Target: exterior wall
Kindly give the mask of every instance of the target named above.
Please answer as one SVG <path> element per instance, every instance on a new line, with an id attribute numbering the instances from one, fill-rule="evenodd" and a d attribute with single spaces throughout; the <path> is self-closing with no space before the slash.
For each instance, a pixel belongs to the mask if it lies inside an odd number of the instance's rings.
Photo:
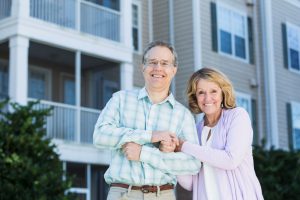
<path id="1" fill-rule="evenodd" d="M 276 0 L 272 2 L 272 12 L 273 26 L 274 48 L 274 56 L 276 68 L 276 86 L 278 121 L 279 139 L 279 143 L 281 148 L 288 148 L 289 144 L 288 137 L 288 126 L 287 111 L 286 104 L 291 101 L 300 102 L 299 83 L 300 77 L 300 73 L 293 72 L 287 69 L 284 65 L 282 33 L 281 26 L 282 23 L 288 22 L 299 27 L 300 27 L 300 7 L 298 7 L 293 4 L 289 3 L 289 1 Z"/>
<path id="2" fill-rule="evenodd" d="M 178 56 L 178 60 L 179 64 L 177 74 L 175 77 L 176 98 L 180 103 L 186 104 L 185 92 L 186 90 L 187 82 L 189 78 L 194 71 L 194 50 L 193 45 L 194 47 L 193 36 L 193 6 L 192 1 L 188 1 L 174 0 L 174 33 L 175 39 L 174 43 Z"/>
<path id="3" fill-rule="evenodd" d="M 162 1 L 153 0 L 153 12 L 152 16 L 153 20 L 153 40 L 159 40 L 170 41 L 169 32 L 169 1 L 167 0 L 160 0 Z"/>

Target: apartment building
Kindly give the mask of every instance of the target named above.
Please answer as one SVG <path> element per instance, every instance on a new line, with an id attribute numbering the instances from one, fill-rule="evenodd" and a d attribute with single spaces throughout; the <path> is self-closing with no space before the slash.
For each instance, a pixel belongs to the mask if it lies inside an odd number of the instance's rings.
<path id="1" fill-rule="evenodd" d="M 169 41 L 175 45 L 179 59 L 179 69 L 171 89 L 179 101 L 186 105 L 184 92 L 188 78 L 195 71 L 204 66 L 212 66 L 226 73 L 232 81 L 237 93 L 237 103 L 248 111 L 252 120 L 254 131 L 254 144 L 259 144 L 262 138 L 266 139 L 268 147 L 300 149 L 300 16 L 300 0 L 295 0 L 82 0 L 0 0 L 0 98 L 8 97 L 22 104 L 35 99 L 41 99 L 40 108 L 54 106 L 52 116 L 47 119 L 47 135 L 56 143 L 67 173 L 77 175 L 71 191 L 77 193 L 80 199 L 93 200 L 105 199 L 108 189 L 103 179 L 103 175 L 110 161 L 110 154 L 108 150 L 94 148 L 92 144 L 92 136 L 94 125 L 101 111 L 112 94 L 121 89 L 141 88 L 144 84 L 140 67 L 143 48 L 148 42 L 159 39 Z"/>

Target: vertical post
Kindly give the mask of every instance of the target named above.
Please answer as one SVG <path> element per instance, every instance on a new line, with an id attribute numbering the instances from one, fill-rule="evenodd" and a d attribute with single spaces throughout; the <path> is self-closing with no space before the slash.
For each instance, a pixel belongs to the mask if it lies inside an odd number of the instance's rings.
<path id="1" fill-rule="evenodd" d="M 120 68 L 121 88 L 123 90 L 129 90 L 133 88 L 133 65 L 130 63 L 122 63 L 120 67 L 121 69 Z"/>
<path id="2" fill-rule="evenodd" d="M 28 0 L 12 0 L 12 17 L 23 18 L 21 19 L 28 18 L 30 14 L 30 1 Z"/>
<path id="3" fill-rule="evenodd" d="M 75 78 L 76 102 L 76 115 L 75 124 L 76 132 L 75 130 L 76 137 L 75 137 L 77 142 L 80 143 L 81 125 L 81 53 L 80 51 L 76 51 L 75 60 Z"/>
<path id="4" fill-rule="evenodd" d="M 14 36 L 10 38 L 9 43 L 9 95 L 11 99 L 12 100 L 19 103 L 24 105 L 27 104 L 28 86 L 28 54 L 29 40 L 27 37 L 21 36 Z"/>
<path id="5" fill-rule="evenodd" d="M 120 22 L 121 22 L 120 26 L 120 37 L 121 43 L 126 44 L 124 45 L 132 50 L 133 50 L 132 39 L 132 0 L 125 0 L 127 1 L 121 0 L 120 3 L 121 3 L 120 10 L 121 15 L 119 16 L 121 17 Z"/>

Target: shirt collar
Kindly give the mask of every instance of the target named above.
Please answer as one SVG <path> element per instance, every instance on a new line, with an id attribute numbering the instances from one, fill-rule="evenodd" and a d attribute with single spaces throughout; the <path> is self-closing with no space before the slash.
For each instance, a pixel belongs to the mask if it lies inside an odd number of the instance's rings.
<path id="1" fill-rule="evenodd" d="M 175 105 L 175 103 L 176 101 L 172 93 L 170 92 L 169 96 L 166 99 L 159 103 L 160 104 L 162 104 L 166 102 L 169 102 L 172 106 L 173 108 Z M 149 101 L 150 99 L 150 98 L 147 91 L 145 87 L 143 87 L 139 92 L 138 96 L 138 100 L 142 99 L 146 97 L 148 97 Z"/>

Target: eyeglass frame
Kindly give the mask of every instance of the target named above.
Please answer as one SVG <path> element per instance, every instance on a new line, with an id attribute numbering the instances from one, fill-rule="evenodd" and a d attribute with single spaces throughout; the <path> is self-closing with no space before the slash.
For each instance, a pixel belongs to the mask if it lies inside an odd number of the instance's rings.
<path id="1" fill-rule="evenodd" d="M 157 67 L 159 65 L 164 68 L 175 67 L 175 66 L 174 62 L 170 63 L 166 60 L 162 60 L 150 59 L 145 59 L 144 65 L 146 66 L 153 67 Z M 149 63 L 151 62 L 156 62 L 154 63 Z M 166 64 L 167 62 L 167 66 Z"/>

